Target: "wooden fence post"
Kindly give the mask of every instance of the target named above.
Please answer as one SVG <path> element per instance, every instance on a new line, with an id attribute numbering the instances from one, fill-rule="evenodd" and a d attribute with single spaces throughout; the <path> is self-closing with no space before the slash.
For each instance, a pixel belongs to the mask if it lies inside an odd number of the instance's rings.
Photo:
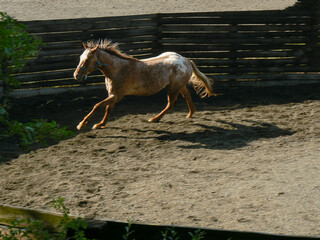
<path id="1" fill-rule="evenodd" d="M 312 5 L 310 5 L 311 16 L 312 20 L 311 24 L 310 45 L 312 57 L 311 55 L 311 61 L 310 65 L 316 70 L 314 71 L 320 71 L 320 45 L 318 44 L 320 40 L 319 36 L 320 26 L 320 19 L 319 15 L 320 11 L 320 1 L 316 0 L 312 2 Z"/>
<path id="2" fill-rule="evenodd" d="M 307 35 L 306 49 L 306 53 L 308 57 L 308 65 L 311 67 L 312 71 L 316 72 L 320 71 L 320 46 L 318 43 L 320 40 L 319 36 L 320 32 L 320 19 L 319 15 L 320 11 L 320 2 L 317 0 L 298 0 L 295 4 L 295 5 L 287 9 L 298 11 L 305 11 L 309 12 L 309 15 L 311 20 L 309 25 L 309 29 Z"/>
<path id="3" fill-rule="evenodd" d="M 230 49 L 230 59 L 231 61 L 230 68 L 233 69 L 229 74 L 230 75 L 231 73 L 232 77 L 229 77 L 229 81 L 234 82 L 237 80 L 235 76 L 238 74 L 238 56 L 237 52 L 238 53 L 239 44 L 237 43 L 233 43 L 235 44 L 231 44 Z M 238 24 L 236 23 L 232 23 L 230 33 L 235 35 L 236 36 L 238 32 Z"/>
<path id="4" fill-rule="evenodd" d="M 155 49 L 153 49 L 153 54 L 156 55 L 160 54 L 162 51 L 162 34 L 163 30 L 162 25 L 162 15 L 161 13 L 157 13 L 156 16 L 156 21 L 157 27 L 156 25 L 157 31 L 157 38 L 155 46 Z"/>
<path id="5" fill-rule="evenodd" d="M 0 81 L 0 98 L 1 100 L 4 95 L 4 82 L 1 78 Z"/>

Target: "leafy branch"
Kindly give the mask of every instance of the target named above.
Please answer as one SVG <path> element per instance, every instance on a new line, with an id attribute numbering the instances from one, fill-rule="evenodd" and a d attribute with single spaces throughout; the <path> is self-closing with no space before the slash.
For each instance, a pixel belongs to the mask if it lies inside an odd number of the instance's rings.
<path id="1" fill-rule="evenodd" d="M 39 38 L 28 34 L 26 26 L 16 20 L 5 13 L 0 12 L 0 74 L 0 79 L 4 80 L 5 84 L 9 89 L 11 85 L 12 86 L 19 86 L 19 81 L 15 78 L 14 73 L 16 73 L 25 65 L 27 60 L 31 58 L 35 57 L 38 50 L 38 46 L 43 44 Z"/>
<path id="2" fill-rule="evenodd" d="M 25 66 L 27 60 L 36 56 L 38 50 L 38 46 L 43 44 L 41 40 L 37 37 L 29 34 L 25 25 L 21 24 L 17 20 L 2 12 L 0 12 L 0 80 L 4 80 L 5 86 L 6 94 L 11 88 L 20 84 L 15 75 L 21 68 Z M 0 139 L 16 135 L 20 136 L 20 145 L 26 148 L 32 144 L 40 142 L 45 145 L 47 144 L 47 140 L 52 140 L 57 141 L 65 139 L 70 136 L 74 136 L 74 133 L 65 127 L 61 128 L 55 121 L 49 122 L 46 120 L 39 120 L 35 119 L 31 122 L 26 123 L 22 123 L 18 121 L 13 121 L 9 118 L 8 109 L 8 98 L 5 98 L 0 106 Z"/>

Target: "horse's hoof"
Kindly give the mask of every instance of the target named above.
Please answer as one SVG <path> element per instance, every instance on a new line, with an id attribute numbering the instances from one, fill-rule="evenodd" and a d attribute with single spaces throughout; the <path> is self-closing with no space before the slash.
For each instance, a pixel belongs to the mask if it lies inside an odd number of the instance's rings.
<path id="1" fill-rule="evenodd" d="M 76 129 L 80 131 L 83 127 L 81 123 L 79 123 L 76 128 L 78 128 Z"/>
<path id="2" fill-rule="evenodd" d="M 147 121 L 149 122 L 159 122 L 161 120 L 156 118 L 152 118 Z"/>
<path id="3" fill-rule="evenodd" d="M 94 129 L 102 129 L 106 127 L 103 125 L 96 124 L 91 128 Z"/>

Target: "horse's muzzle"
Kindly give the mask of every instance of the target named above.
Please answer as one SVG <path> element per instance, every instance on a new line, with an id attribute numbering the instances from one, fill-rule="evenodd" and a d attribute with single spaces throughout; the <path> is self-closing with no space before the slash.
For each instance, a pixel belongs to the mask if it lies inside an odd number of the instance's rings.
<path id="1" fill-rule="evenodd" d="M 73 75 L 75 80 L 79 82 L 81 84 L 86 84 L 85 81 L 86 81 L 88 76 L 86 76 L 88 75 L 76 70 Z"/>

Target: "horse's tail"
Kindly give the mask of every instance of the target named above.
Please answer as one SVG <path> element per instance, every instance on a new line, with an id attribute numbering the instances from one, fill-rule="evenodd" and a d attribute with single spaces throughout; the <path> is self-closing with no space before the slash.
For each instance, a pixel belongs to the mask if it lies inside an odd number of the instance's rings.
<path id="1" fill-rule="evenodd" d="M 192 60 L 189 60 L 192 66 L 193 70 L 193 75 L 190 80 L 190 81 L 193 85 L 194 88 L 198 95 L 203 98 L 205 97 L 215 95 L 213 94 L 212 85 L 214 84 L 214 80 L 207 77 L 201 72 L 199 70 L 195 64 Z"/>

